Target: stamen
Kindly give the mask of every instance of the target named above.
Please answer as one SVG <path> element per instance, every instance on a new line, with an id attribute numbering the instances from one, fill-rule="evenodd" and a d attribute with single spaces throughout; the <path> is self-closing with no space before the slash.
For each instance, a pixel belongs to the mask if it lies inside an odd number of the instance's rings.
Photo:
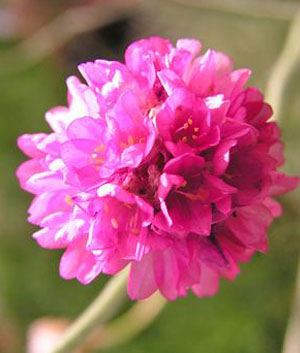
<path id="1" fill-rule="evenodd" d="M 129 136 L 128 137 L 128 145 L 130 146 L 134 144 L 134 139 L 132 135 L 131 135 Z"/>
<path id="2" fill-rule="evenodd" d="M 192 118 L 189 118 L 188 120 L 188 124 L 191 125 L 193 124 L 193 122 Z"/>
<path id="3" fill-rule="evenodd" d="M 116 219 L 114 218 L 112 218 L 111 221 L 112 226 L 114 229 L 118 229 L 119 225 Z"/>
<path id="4" fill-rule="evenodd" d="M 135 228 L 136 228 L 137 224 L 137 215 L 134 215 L 136 216 L 132 216 L 130 219 L 129 224 L 130 229 Z"/>
<path id="5" fill-rule="evenodd" d="M 138 235 L 140 232 L 140 230 L 136 228 L 134 228 L 130 230 L 131 234 L 136 235 Z"/>
<path id="6" fill-rule="evenodd" d="M 71 195 L 66 195 L 64 201 L 70 206 L 74 205 L 73 204 L 73 201 L 71 197 L 69 196 Z"/>
<path id="7" fill-rule="evenodd" d="M 120 145 L 120 146 L 123 150 L 124 149 L 135 144 L 135 141 L 133 136 L 131 135 L 129 135 L 127 139 L 127 144 L 126 142 L 122 142 L 121 140 Z"/>
<path id="8" fill-rule="evenodd" d="M 192 135 L 192 139 L 195 140 L 199 137 L 195 135 Z"/>
<path id="9" fill-rule="evenodd" d="M 99 166 L 104 163 L 104 159 L 103 158 L 99 158 L 95 160 L 96 167 L 97 166 Z"/>
<path id="10" fill-rule="evenodd" d="M 183 143 L 187 143 L 188 138 L 185 136 L 184 137 L 183 136 L 181 140 Z"/>
<path id="11" fill-rule="evenodd" d="M 185 130 L 187 130 L 189 126 L 188 122 L 187 124 L 186 122 L 183 126 Z"/>
<path id="12" fill-rule="evenodd" d="M 124 206 L 129 209 L 132 209 L 134 207 L 130 204 L 124 203 Z"/>
<path id="13" fill-rule="evenodd" d="M 199 129 L 199 127 L 195 127 L 194 130 L 195 133 L 199 132 L 200 127 Z"/>
<path id="14" fill-rule="evenodd" d="M 99 171 L 100 167 L 100 165 L 104 163 L 105 161 L 105 160 L 103 153 L 104 149 L 105 151 L 106 146 L 103 144 L 101 144 L 94 149 L 94 154 L 93 152 L 92 157 L 94 160 L 95 166 L 95 170 L 98 171 Z"/>
<path id="15" fill-rule="evenodd" d="M 99 152 L 105 150 L 106 146 L 103 144 L 101 144 L 101 145 L 95 148 L 95 152 Z"/>

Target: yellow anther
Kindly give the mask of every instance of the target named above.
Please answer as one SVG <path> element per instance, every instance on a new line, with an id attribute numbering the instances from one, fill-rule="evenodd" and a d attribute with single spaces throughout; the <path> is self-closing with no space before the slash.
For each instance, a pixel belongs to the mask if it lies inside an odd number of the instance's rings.
<path id="1" fill-rule="evenodd" d="M 187 143 L 188 138 L 185 136 L 184 137 L 183 136 L 181 140 L 183 143 Z"/>
<path id="2" fill-rule="evenodd" d="M 206 190 L 202 188 L 199 188 L 196 193 L 197 199 L 201 201 L 205 201 L 209 195 L 209 192 Z"/>
<path id="3" fill-rule="evenodd" d="M 105 158 L 104 157 L 103 152 L 105 149 L 106 148 L 104 144 L 101 144 L 95 148 L 94 153 L 92 155 L 93 160 L 94 158 L 95 167 L 96 171 L 99 171 L 99 166 L 105 162 Z"/>
<path id="4" fill-rule="evenodd" d="M 71 197 L 68 195 L 66 195 L 64 201 L 70 206 L 72 206 L 73 205 L 73 201 Z"/>
<path id="5" fill-rule="evenodd" d="M 131 234 L 136 235 L 137 235 L 141 232 L 140 231 L 138 228 L 134 228 L 130 230 Z"/>
<path id="6" fill-rule="evenodd" d="M 137 223 L 137 218 L 133 216 L 133 218 L 132 216 L 129 222 L 129 225 L 130 229 L 135 228 Z"/>
<path id="7" fill-rule="evenodd" d="M 95 152 L 97 152 L 104 151 L 106 147 L 104 144 L 101 144 L 101 145 L 95 148 Z"/>
<path id="8" fill-rule="evenodd" d="M 129 209 L 132 209 L 134 207 L 130 204 L 124 203 L 124 206 Z"/>
<path id="9" fill-rule="evenodd" d="M 95 164 L 98 166 L 99 166 L 104 163 L 104 159 L 103 158 L 99 158 L 95 160 Z"/>
<path id="10" fill-rule="evenodd" d="M 116 219 L 114 218 L 112 218 L 111 221 L 112 226 L 114 229 L 118 229 L 119 225 Z"/>
<path id="11" fill-rule="evenodd" d="M 128 145 L 130 146 L 134 144 L 134 139 L 132 135 L 131 135 L 129 136 L 128 137 Z"/>
<path id="12" fill-rule="evenodd" d="M 185 196 L 190 199 L 194 201 L 198 199 L 197 195 L 195 195 L 191 193 L 185 193 Z"/>
<path id="13" fill-rule="evenodd" d="M 189 118 L 188 120 L 188 124 L 191 125 L 193 124 L 193 122 L 192 118 Z"/>
<path id="14" fill-rule="evenodd" d="M 120 146 L 123 150 L 124 149 L 135 144 L 135 141 L 132 135 L 129 135 L 127 139 L 127 143 L 125 142 L 120 142 Z"/>
<path id="15" fill-rule="evenodd" d="M 104 206 L 104 210 L 107 214 L 109 212 L 109 208 L 107 204 L 105 204 Z"/>

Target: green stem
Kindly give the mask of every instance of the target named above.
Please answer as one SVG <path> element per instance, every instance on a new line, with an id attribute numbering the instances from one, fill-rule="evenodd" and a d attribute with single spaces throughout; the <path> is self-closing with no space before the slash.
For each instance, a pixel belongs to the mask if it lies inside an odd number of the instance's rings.
<path id="1" fill-rule="evenodd" d="M 134 338 L 149 326 L 156 318 L 165 306 L 167 302 L 165 298 L 164 299 L 158 291 L 148 299 L 136 303 L 134 306 L 121 316 L 108 324 L 99 328 L 93 332 L 86 346 L 88 352 L 91 349 L 103 350 L 114 347 L 127 342 Z"/>
<path id="2" fill-rule="evenodd" d="M 128 266 L 126 269 L 113 277 L 111 279 L 103 290 L 95 300 L 66 331 L 59 342 L 57 346 L 53 349 L 51 353 L 65 353 L 70 352 L 84 341 L 92 330 L 98 325 L 107 322 L 115 313 L 127 297 L 127 290 Z"/>
<path id="3" fill-rule="evenodd" d="M 284 47 L 273 67 L 270 74 L 270 78 L 267 84 L 266 91 L 266 99 L 272 106 L 274 111 L 274 115 L 277 120 L 279 120 L 281 115 L 283 102 L 287 85 L 291 76 L 294 71 L 298 66 L 300 61 L 300 47 L 299 43 L 300 37 L 300 10 L 298 10 L 290 27 Z"/>
<path id="4" fill-rule="evenodd" d="M 285 336 L 283 348 L 282 353 L 300 353 L 300 340 L 299 336 L 300 330 L 300 257 L 299 259 L 298 270 L 296 282 L 296 287 L 293 304 L 292 305 L 291 312 Z"/>

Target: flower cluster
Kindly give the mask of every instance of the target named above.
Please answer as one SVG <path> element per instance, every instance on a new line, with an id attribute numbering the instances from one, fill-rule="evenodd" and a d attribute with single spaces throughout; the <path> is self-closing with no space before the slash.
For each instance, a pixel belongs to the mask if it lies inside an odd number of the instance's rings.
<path id="1" fill-rule="evenodd" d="M 284 193 L 295 187 L 298 180 L 275 170 L 284 163 L 279 129 L 276 123 L 269 120 L 273 112 L 257 88 L 244 88 L 250 74 L 250 69 L 233 70 L 232 61 L 224 54 L 210 49 L 200 57 L 201 42 L 189 39 L 178 40 L 175 48 L 168 40 L 155 37 L 134 42 L 126 51 L 124 64 L 116 61 L 97 60 L 79 65 L 79 70 L 87 83 L 82 83 L 75 76 L 67 79 L 69 107 L 57 107 L 46 113 L 46 120 L 54 132 L 20 136 L 18 143 L 21 150 L 31 158 L 20 166 L 17 172 L 22 188 L 35 195 L 29 210 L 29 221 L 43 228 L 32 235 L 40 246 L 51 249 L 66 248 L 60 262 L 60 275 L 67 279 L 76 278 L 86 285 L 101 273 L 115 274 L 127 265 L 131 265 L 128 286 L 129 295 L 133 299 L 146 298 L 158 289 L 169 301 L 186 294 L 190 288 L 197 296 L 214 295 L 218 289 L 220 276 L 233 280 L 239 271 L 238 263 L 248 261 L 255 251 L 265 252 L 267 248 L 266 232 L 273 219 L 281 214 L 280 205 L 273 199 L 274 195 Z"/>

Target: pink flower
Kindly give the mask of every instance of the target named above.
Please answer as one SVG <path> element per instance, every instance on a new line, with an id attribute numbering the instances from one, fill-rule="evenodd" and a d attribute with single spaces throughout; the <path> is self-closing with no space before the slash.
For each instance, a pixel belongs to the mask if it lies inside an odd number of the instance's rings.
<path id="1" fill-rule="evenodd" d="M 276 171 L 284 162 L 283 149 L 277 124 L 269 121 L 273 111 L 256 88 L 244 88 L 251 71 L 247 69 L 233 70 L 232 61 L 224 54 L 210 50 L 197 58 L 202 45 L 197 41 L 188 39 L 179 40 L 175 47 L 167 40 L 156 37 L 133 43 L 126 51 L 125 64 L 100 60 L 79 65 L 79 69 L 85 79 L 86 85 L 73 76 L 67 80 L 69 106 L 55 108 L 46 114 L 46 119 L 53 131 L 49 134 L 24 135 L 19 138 L 18 145 L 31 159 L 20 166 L 17 173 L 21 186 L 35 196 L 29 211 L 29 221 L 41 227 L 33 236 L 43 248 L 66 248 L 60 264 L 60 275 L 67 279 L 76 278 L 86 285 L 101 273 L 115 274 L 127 265 L 132 266 L 127 287 L 132 299 L 146 298 L 158 289 L 169 301 L 186 295 L 190 289 L 198 296 L 213 295 L 217 292 L 221 276 L 233 281 L 239 270 L 239 263 L 248 261 L 256 251 L 266 252 L 268 244 L 266 234 L 274 218 L 281 214 L 280 205 L 272 198 L 296 187 L 298 179 Z"/>

